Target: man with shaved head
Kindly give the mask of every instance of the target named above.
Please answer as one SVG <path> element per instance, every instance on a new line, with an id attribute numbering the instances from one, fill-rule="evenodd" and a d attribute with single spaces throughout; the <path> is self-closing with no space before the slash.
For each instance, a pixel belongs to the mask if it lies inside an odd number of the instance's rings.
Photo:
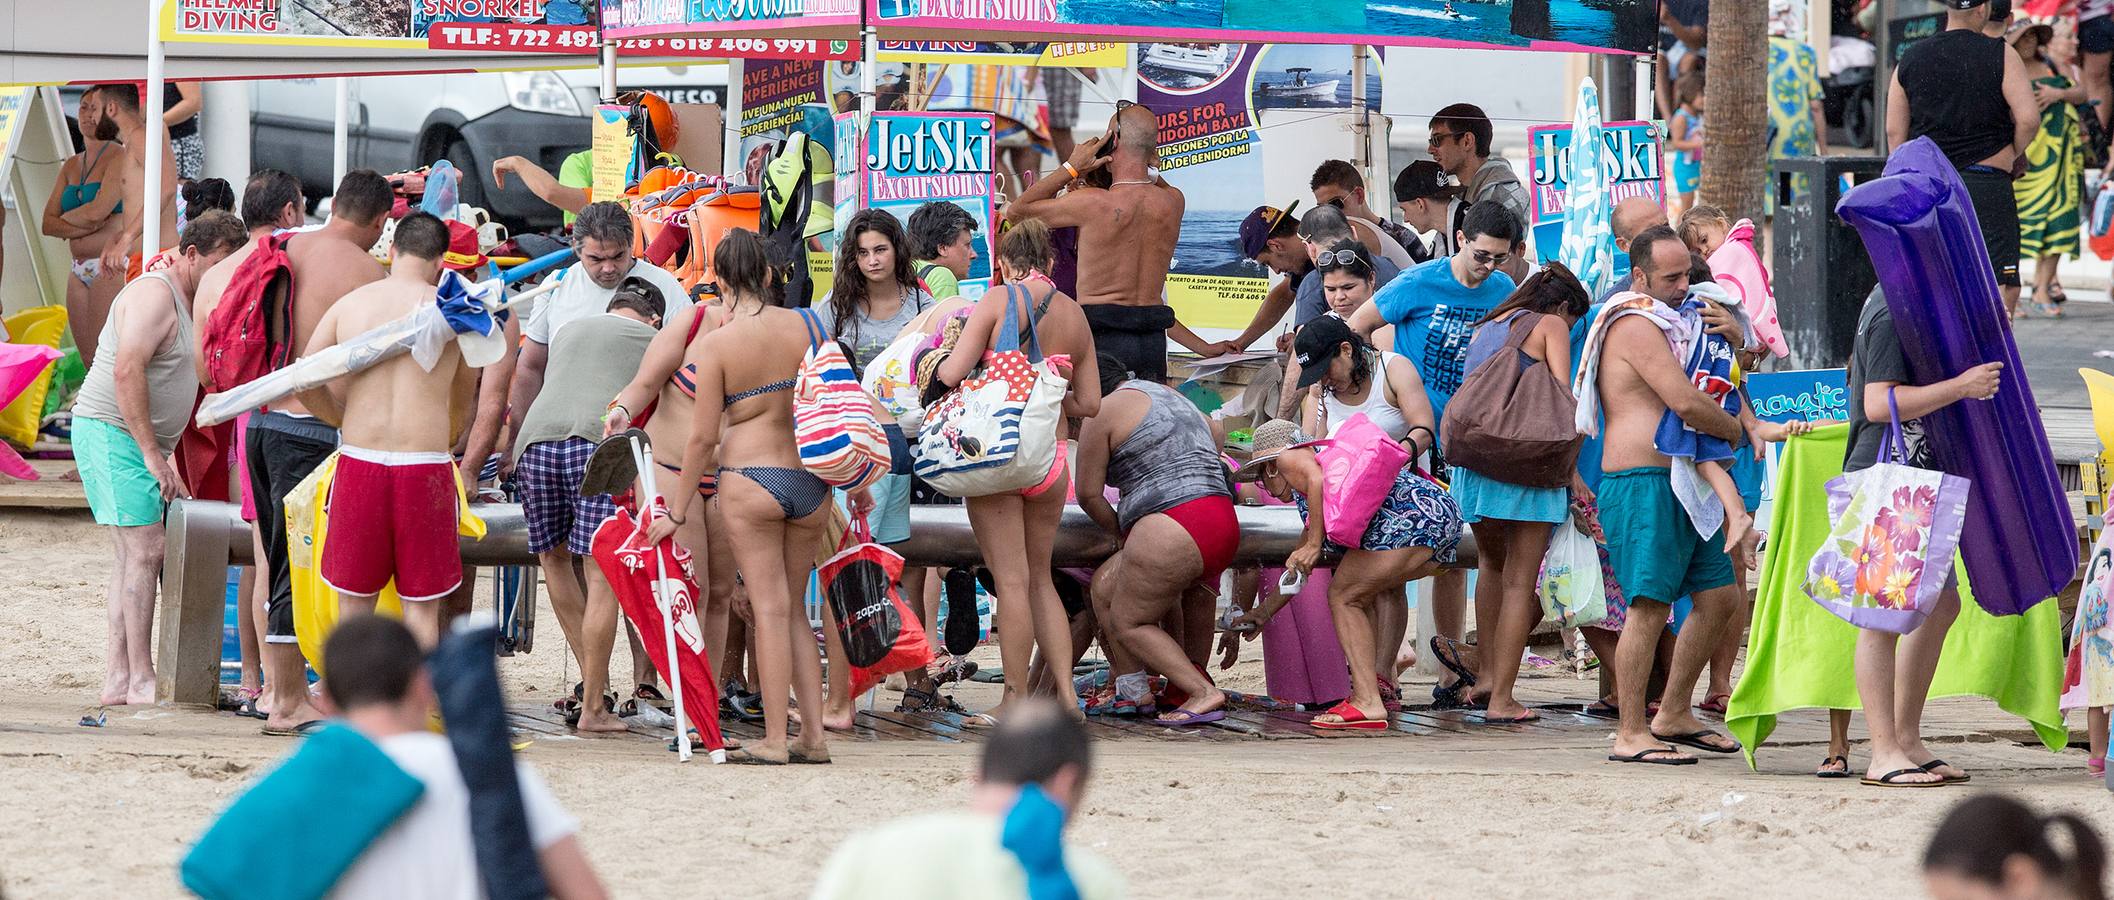
<path id="1" fill-rule="evenodd" d="M 1063 165 L 1063 175 L 1040 179 L 1006 210 L 1009 221 L 1041 219 L 1052 228 L 1078 227 L 1078 257 L 1077 300 L 1083 306 L 1099 351 L 1115 356 L 1138 379 L 1166 382 L 1166 339 L 1170 331 L 1185 348 L 1210 356 L 1231 350 L 1231 344 L 1208 344 L 1177 322 L 1163 295 L 1185 207 L 1183 194 L 1160 178 L 1153 168 L 1157 160 L 1158 127 L 1156 114 L 1144 106 L 1133 104 L 1119 107 L 1103 136 L 1081 142 Z M 1106 168 L 1111 180 L 1106 189 L 1084 185 L 1083 175 Z"/>
<path id="2" fill-rule="evenodd" d="M 1664 208 L 1657 200 L 1644 196 L 1633 196 L 1618 203 L 1610 216 L 1617 249 L 1624 254 L 1629 254 L 1631 243 L 1635 237 L 1648 229 L 1659 226 L 1670 226 L 1670 220 Z M 1615 294 L 1631 289 L 1628 280 L 1616 280 L 1596 300 L 1603 303 Z"/>

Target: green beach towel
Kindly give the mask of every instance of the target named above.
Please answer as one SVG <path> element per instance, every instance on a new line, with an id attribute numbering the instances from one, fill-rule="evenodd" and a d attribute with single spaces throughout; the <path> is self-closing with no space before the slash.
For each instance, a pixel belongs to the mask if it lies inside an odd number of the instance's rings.
<path id="1" fill-rule="evenodd" d="M 1822 608 L 1802 591 L 1807 566 L 1831 530 L 1825 483 L 1841 474 L 1850 426 L 1842 423 L 1789 439 L 1780 458 L 1774 518 L 1757 593 L 1745 667 L 1725 715 L 1729 731 L 1742 742 L 1749 766 L 1753 768 L 1755 750 L 1773 731 L 1778 713 L 1795 709 L 1861 709 L 1854 673 L 1856 628 Z M 2025 719 L 2052 752 L 2065 748 L 2068 735 L 2058 703 L 2063 677 L 2061 621 L 2056 603 L 2038 604 L 2022 616 L 1994 617 L 1974 602 L 1965 574 L 1955 563 L 1960 578 L 1961 612 L 1947 637 L 1930 697 L 1977 696 L 1993 699 L 2002 710 Z"/>

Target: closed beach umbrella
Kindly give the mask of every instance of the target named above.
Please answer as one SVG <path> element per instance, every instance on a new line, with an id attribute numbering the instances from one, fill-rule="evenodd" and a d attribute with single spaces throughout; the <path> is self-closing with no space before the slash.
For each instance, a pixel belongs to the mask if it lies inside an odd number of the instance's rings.
<path id="1" fill-rule="evenodd" d="M 1609 157 L 1604 143 L 1597 86 L 1590 77 L 1581 82 L 1570 142 L 1571 152 L 1565 176 L 1567 186 L 1562 241 L 1558 257 L 1580 280 L 1591 297 L 1599 297 L 1613 278 L 1614 242 L 1611 224 L 1613 201 L 1611 191 L 1615 161 Z"/>

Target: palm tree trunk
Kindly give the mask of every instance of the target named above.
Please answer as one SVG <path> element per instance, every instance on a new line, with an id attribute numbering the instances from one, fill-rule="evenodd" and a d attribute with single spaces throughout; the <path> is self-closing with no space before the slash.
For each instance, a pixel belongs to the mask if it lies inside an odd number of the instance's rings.
<path id="1" fill-rule="evenodd" d="M 1709 8 L 1706 148 L 1698 201 L 1720 207 L 1735 219 L 1746 217 L 1760 221 L 1764 213 L 1764 192 L 1769 182 L 1768 149 L 1768 44 L 1766 21 L 1768 4 L 1757 0 L 1712 0 Z"/>

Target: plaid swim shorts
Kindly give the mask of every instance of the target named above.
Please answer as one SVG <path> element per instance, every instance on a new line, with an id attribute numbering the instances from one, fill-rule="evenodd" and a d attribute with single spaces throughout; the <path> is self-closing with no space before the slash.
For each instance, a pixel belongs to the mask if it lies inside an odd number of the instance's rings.
<path id="1" fill-rule="evenodd" d="M 516 478 L 528 527 L 531 551 L 539 554 L 557 547 L 562 541 L 570 552 L 584 556 L 590 554 L 594 530 L 617 511 L 613 499 L 607 494 L 581 498 L 579 488 L 596 442 L 575 437 L 532 444 L 524 450 L 517 464 Z"/>

